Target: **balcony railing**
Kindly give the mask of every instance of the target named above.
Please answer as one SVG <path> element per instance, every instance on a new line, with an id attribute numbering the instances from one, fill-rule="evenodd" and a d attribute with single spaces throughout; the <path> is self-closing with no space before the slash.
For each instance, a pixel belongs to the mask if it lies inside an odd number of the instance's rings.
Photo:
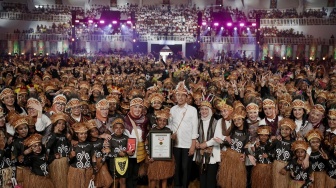
<path id="1" fill-rule="evenodd" d="M 27 13 L 11 12 L 0 12 L 0 19 L 15 20 L 35 21 L 40 21 L 59 22 L 67 22 L 72 19 L 70 15 L 62 15 L 44 14 L 31 14 Z"/>
<path id="2" fill-rule="evenodd" d="M 317 25 L 336 25 L 336 18 L 286 18 L 282 19 L 261 19 L 260 22 L 261 26 L 298 26 Z"/>
<path id="3" fill-rule="evenodd" d="M 217 43 L 232 44 L 236 43 L 245 44 L 255 44 L 256 42 L 256 41 L 255 37 L 218 37 L 206 36 L 202 36 L 200 40 L 200 42 L 205 43 Z"/>
<path id="4" fill-rule="evenodd" d="M 302 44 L 331 45 L 335 45 L 335 39 L 308 38 L 301 37 L 264 37 L 259 40 L 263 44 L 282 44 L 287 45 L 291 44 L 293 45 L 298 44 Z M 29 34 L 21 33 L 8 33 L 6 34 L 0 34 L 0 40 L 7 41 L 35 41 L 39 40 L 48 41 L 61 41 L 68 40 L 72 37 L 66 34 L 37 34 L 33 33 Z M 201 43 L 211 43 L 234 44 L 256 44 L 256 37 L 221 37 L 203 36 L 199 39 Z M 118 42 L 132 42 L 133 37 L 129 35 L 113 35 L 85 34 L 87 35 L 77 36 L 78 40 L 82 41 L 95 42 Z M 139 42 L 153 42 L 157 41 L 166 40 L 181 42 L 191 43 L 196 42 L 196 38 L 187 36 L 154 36 L 142 35 L 136 40 Z"/>

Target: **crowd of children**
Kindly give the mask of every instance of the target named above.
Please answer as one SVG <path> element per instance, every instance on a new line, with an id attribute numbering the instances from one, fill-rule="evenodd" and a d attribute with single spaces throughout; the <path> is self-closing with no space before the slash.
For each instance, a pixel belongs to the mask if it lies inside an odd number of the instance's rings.
<path id="1" fill-rule="evenodd" d="M 15 57 L 9 61 L 3 59 L 0 99 L 0 187 L 12 187 L 16 183 L 25 188 L 53 187 L 86 188 L 93 183 L 97 187 L 137 187 L 139 177 L 148 177 L 148 187 L 188 186 L 191 177 L 197 177 L 200 187 L 280 187 L 336 187 L 336 67 L 333 61 L 293 61 L 262 62 L 228 60 L 221 64 L 211 63 L 198 60 L 180 61 L 156 61 L 149 56 L 132 55 L 125 57 L 116 56 L 99 57 L 93 61 L 88 58 L 75 58 L 63 59 L 56 57 L 44 57 L 34 58 L 29 61 L 23 57 Z M 151 134 L 159 132 L 170 133 L 172 146 L 169 160 L 162 160 L 152 157 Z M 196 165 L 198 170 L 191 170 L 191 159 Z"/>

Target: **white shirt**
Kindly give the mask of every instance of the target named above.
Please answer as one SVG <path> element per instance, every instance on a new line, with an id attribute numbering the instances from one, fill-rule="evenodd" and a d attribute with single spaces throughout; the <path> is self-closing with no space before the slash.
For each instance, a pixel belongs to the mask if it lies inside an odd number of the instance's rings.
<path id="1" fill-rule="evenodd" d="M 173 106 L 170 111 L 171 116 L 169 120 L 169 124 L 168 128 L 169 128 L 174 132 L 172 133 L 177 133 L 177 139 L 175 142 L 175 146 L 173 147 L 182 148 L 190 148 L 192 143 L 192 139 L 197 139 L 198 137 L 198 129 L 197 131 L 198 125 L 198 116 L 196 108 L 187 104 L 185 104 L 182 108 L 177 105 Z"/>
<path id="2" fill-rule="evenodd" d="M 39 118 L 37 118 L 37 120 L 35 124 L 36 131 L 41 132 L 45 130 L 47 126 L 49 126 L 51 124 L 51 120 L 46 115 L 42 114 L 43 115 Z"/>

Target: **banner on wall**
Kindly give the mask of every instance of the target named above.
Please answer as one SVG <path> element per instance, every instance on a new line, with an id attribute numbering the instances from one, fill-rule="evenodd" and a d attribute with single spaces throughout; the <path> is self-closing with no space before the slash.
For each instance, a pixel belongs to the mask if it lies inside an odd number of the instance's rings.
<path id="1" fill-rule="evenodd" d="M 304 58 L 305 50 L 305 45 L 304 44 L 301 44 L 297 45 L 296 57 L 297 57 L 301 58 L 299 59 Z"/>
<path id="2" fill-rule="evenodd" d="M 292 45 L 287 45 L 286 47 L 286 51 L 285 55 L 286 57 L 290 57 L 291 58 L 293 54 L 293 49 Z"/>
<path id="3" fill-rule="evenodd" d="M 327 45 L 322 45 L 321 48 L 321 58 L 325 57 L 326 59 L 328 57 L 329 51 L 329 46 Z"/>
<path id="4" fill-rule="evenodd" d="M 262 51 L 262 60 L 266 59 L 264 58 L 268 56 L 269 47 L 268 44 L 263 44 Z"/>
<path id="5" fill-rule="evenodd" d="M 317 50 L 316 44 L 312 44 L 310 47 L 309 54 L 309 60 L 310 58 L 315 59 L 316 55 L 316 50 L 317 52 L 316 48 Z"/>
<path id="6" fill-rule="evenodd" d="M 277 7 L 277 0 L 270 0 L 270 8 L 272 9 L 276 9 Z"/>
<path id="7" fill-rule="evenodd" d="M 274 47 L 274 56 L 277 57 L 281 57 L 281 45 L 279 44 L 275 44 Z"/>
<path id="8" fill-rule="evenodd" d="M 19 49 L 20 46 L 18 41 L 14 41 L 13 44 L 13 51 L 15 55 L 15 53 L 19 54 L 20 52 L 20 47 Z"/>
<path id="9" fill-rule="evenodd" d="M 38 47 L 37 52 L 40 54 L 44 54 L 44 43 L 41 39 L 38 43 Z"/>

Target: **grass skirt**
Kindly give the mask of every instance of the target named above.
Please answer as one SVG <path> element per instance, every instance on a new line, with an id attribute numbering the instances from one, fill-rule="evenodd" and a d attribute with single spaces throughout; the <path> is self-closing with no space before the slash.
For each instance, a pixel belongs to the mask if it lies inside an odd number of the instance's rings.
<path id="1" fill-rule="evenodd" d="M 54 188 L 54 185 L 51 179 L 48 177 L 36 175 L 32 173 L 29 175 L 30 183 L 29 181 L 29 186 L 23 188 Z"/>
<path id="2" fill-rule="evenodd" d="M 306 183 L 303 181 L 290 180 L 288 188 L 300 188 Z"/>
<path id="3" fill-rule="evenodd" d="M 231 149 L 227 149 L 229 150 L 223 151 L 221 153 L 221 161 L 219 167 L 219 169 L 217 175 L 217 182 L 219 186 L 223 188 L 236 187 L 242 188 L 246 187 L 247 179 L 247 175 L 246 171 L 245 164 L 240 158 L 241 154 Z"/>
<path id="4" fill-rule="evenodd" d="M 175 172 L 175 162 L 174 158 L 171 160 L 163 161 L 159 161 L 149 162 L 148 167 L 148 173 L 147 171 L 148 179 L 151 180 L 158 180 L 167 179 L 173 176 Z"/>
<path id="5" fill-rule="evenodd" d="M 97 174 L 96 175 L 95 182 L 95 186 L 98 187 L 110 187 L 112 185 L 113 181 L 113 180 L 110 174 L 106 163 L 102 164 L 102 158 L 97 158 L 97 167 L 99 170 Z"/>
<path id="6" fill-rule="evenodd" d="M 51 180 L 52 180 L 56 188 L 66 188 L 67 186 L 67 178 L 69 167 L 68 163 L 68 159 L 65 157 L 61 157 L 63 158 L 53 160 L 53 161 L 49 166 L 50 172 L 49 172 Z"/>
<path id="7" fill-rule="evenodd" d="M 0 187 L 5 188 L 12 188 L 12 184 L 11 180 L 13 173 L 13 171 L 11 167 L 7 167 L 9 168 L 1 169 L 0 172 Z"/>
<path id="8" fill-rule="evenodd" d="M 336 179 L 334 179 L 328 176 L 328 175 L 326 176 L 326 180 L 325 187 L 328 188 L 335 188 L 336 186 Z"/>
<path id="9" fill-rule="evenodd" d="M 252 172 L 251 178 L 252 182 L 252 188 L 271 188 L 272 186 L 272 173 L 271 175 L 272 169 L 272 164 L 262 164 L 258 163 L 257 165 L 253 167 Z"/>
<path id="10" fill-rule="evenodd" d="M 16 170 L 16 176 L 17 184 L 23 186 L 24 188 L 29 187 L 30 181 L 29 175 L 31 174 L 30 170 L 26 167 L 17 167 Z"/>
<path id="11" fill-rule="evenodd" d="M 93 173 L 93 169 L 91 168 L 84 169 L 80 168 L 75 168 L 71 166 L 69 168 L 67 180 L 67 184 L 68 184 L 67 188 L 87 188 L 92 177 Z"/>
<path id="12" fill-rule="evenodd" d="M 273 162 L 272 173 L 272 180 L 273 188 L 287 188 L 289 184 L 290 176 L 289 172 L 286 172 L 285 176 L 279 173 L 281 169 L 283 169 L 287 164 L 288 163 L 284 161 L 280 161 L 276 160 Z"/>
<path id="13" fill-rule="evenodd" d="M 326 179 L 327 175 L 325 171 L 320 171 L 322 172 L 314 172 L 314 179 L 313 186 L 314 188 L 318 188 L 327 187 L 325 186 L 326 182 Z"/>

